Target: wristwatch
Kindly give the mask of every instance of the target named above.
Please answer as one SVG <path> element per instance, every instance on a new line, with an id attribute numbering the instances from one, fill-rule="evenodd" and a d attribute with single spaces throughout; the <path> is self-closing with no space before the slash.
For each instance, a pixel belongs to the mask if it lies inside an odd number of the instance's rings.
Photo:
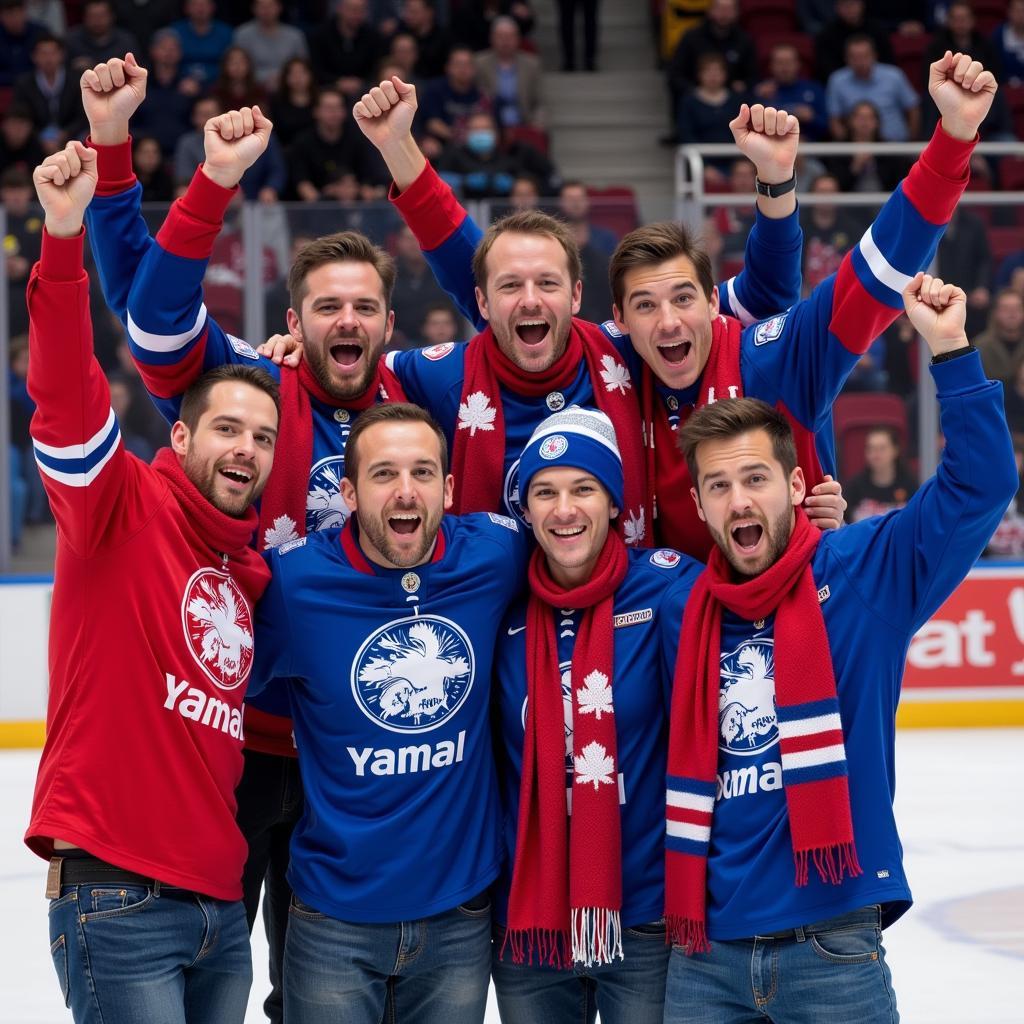
<path id="1" fill-rule="evenodd" d="M 778 198 L 796 189 L 797 179 L 795 174 L 787 180 L 780 183 L 770 184 L 762 182 L 759 178 L 755 178 L 755 186 L 757 194 L 770 198 Z"/>

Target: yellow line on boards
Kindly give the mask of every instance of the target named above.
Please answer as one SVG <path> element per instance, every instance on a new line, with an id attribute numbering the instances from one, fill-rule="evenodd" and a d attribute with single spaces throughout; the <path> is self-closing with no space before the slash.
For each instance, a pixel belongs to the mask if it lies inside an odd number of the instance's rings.
<path id="1" fill-rule="evenodd" d="M 981 701 L 909 702 L 900 705 L 897 714 L 897 726 L 903 728 L 989 727 L 1024 726 L 1024 701 L 1002 700 L 979 700 Z"/>
<path id="2" fill-rule="evenodd" d="M 0 721 L 0 748 L 16 749 L 21 748 L 42 748 L 45 738 L 45 721 Z"/>

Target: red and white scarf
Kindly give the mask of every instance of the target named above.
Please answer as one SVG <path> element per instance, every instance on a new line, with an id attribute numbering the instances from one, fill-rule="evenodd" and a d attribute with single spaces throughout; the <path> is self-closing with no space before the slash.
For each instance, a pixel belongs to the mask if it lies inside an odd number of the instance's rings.
<path id="1" fill-rule="evenodd" d="M 564 968 L 577 961 L 588 966 L 622 957 L 621 926 L 622 876 L 617 746 L 614 707 L 613 595 L 626 575 L 629 559 L 622 538 L 610 531 L 589 581 L 575 588 L 563 588 L 552 578 L 543 551 L 535 549 L 528 569 L 531 591 L 526 630 L 528 697 L 522 765 L 516 852 L 509 903 L 506 939 L 516 963 L 537 961 Z M 573 769 L 571 818 L 567 809 L 565 719 L 553 609 L 585 609 L 575 643 L 572 663 Z"/>
<path id="2" fill-rule="evenodd" d="M 798 886 L 807 885 L 809 860 L 813 862 L 823 880 L 837 885 L 847 876 L 861 875 L 854 843 L 843 732 L 829 645 L 810 563 L 821 535 L 810 523 L 802 509 L 797 509 L 793 533 L 782 557 L 760 575 L 736 584 L 724 554 L 716 547 L 687 600 L 673 681 L 668 758 L 666 859 L 666 920 L 671 941 L 697 953 L 709 951 L 705 922 L 707 858 L 714 810 L 719 733 L 721 622 L 723 607 L 752 622 L 774 613 L 775 689 L 783 778 Z"/>
<path id="3" fill-rule="evenodd" d="M 490 326 L 474 338 L 467 347 L 459 418 L 455 434 L 452 466 L 455 482 L 454 513 L 493 511 L 501 508 L 506 440 L 501 387 L 522 396 L 540 396 L 570 387 L 578 374 L 581 361 L 586 361 L 597 405 L 613 422 L 623 463 L 625 509 L 620 511 L 627 543 L 650 546 L 650 510 L 646 504 L 647 490 L 639 409 L 630 374 L 614 347 L 597 326 L 573 317 L 566 351 L 549 369 L 539 372 L 524 372 L 500 351 Z"/>

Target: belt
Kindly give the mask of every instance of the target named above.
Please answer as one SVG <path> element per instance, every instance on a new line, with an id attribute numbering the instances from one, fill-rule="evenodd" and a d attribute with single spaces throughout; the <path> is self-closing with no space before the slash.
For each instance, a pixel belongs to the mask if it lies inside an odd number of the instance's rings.
<path id="1" fill-rule="evenodd" d="M 55 856 L 50 859 L 45 894 L 48 899 L 59 899 L 61 886 L 69 885 L 92 884 L 126 886 L 145 886 L 153 889 L 157 896 L 162 889 L 176 889 L 180 887 L 166 885 L 154 878 L 124 869 L 93 857 L 67 857 Z"/>

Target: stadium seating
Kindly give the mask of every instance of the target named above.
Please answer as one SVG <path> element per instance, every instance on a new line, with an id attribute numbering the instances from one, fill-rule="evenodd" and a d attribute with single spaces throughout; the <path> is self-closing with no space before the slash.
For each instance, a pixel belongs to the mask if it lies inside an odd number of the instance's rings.
<path id="1" fill-rule="evenodd" d="M 905 402 L 900 396 L 882 392 L 857 392 L 840 394 L 833 406 L 834 431 L 840 480 L 848 480 L 864 468 L 864 453 L 865 439 L 870 431 L 879 427 L 890 427 L 896 430 L 901 450 L 907 453 L 909 432 Z"/>

